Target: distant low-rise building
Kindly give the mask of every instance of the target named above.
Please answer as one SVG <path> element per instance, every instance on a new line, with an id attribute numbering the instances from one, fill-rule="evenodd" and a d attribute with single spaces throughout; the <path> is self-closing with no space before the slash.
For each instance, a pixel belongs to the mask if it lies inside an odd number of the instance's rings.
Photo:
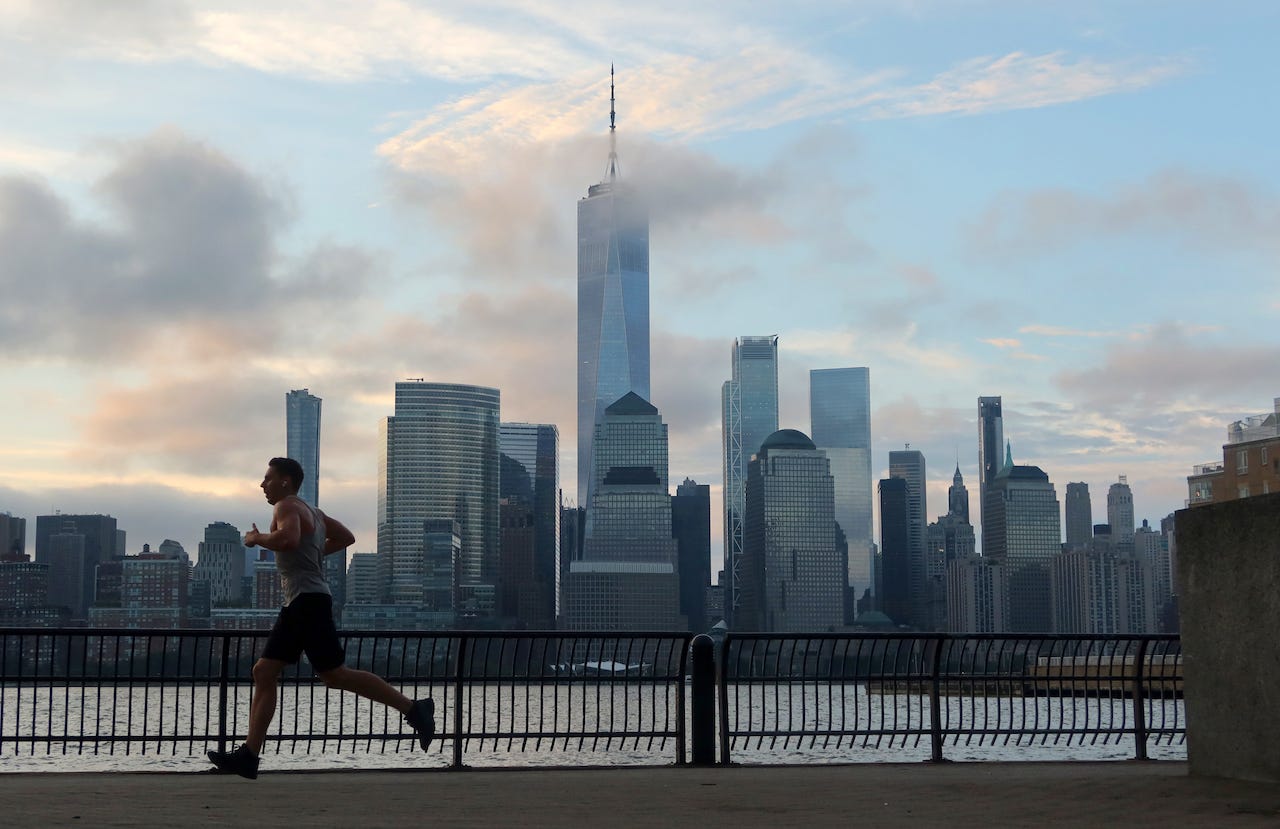
<path id="1" fill-rule="evenodd" d="M 1280 492 L 1280 396 L 1273 400 L 1273 411 L 1248 417 L 1229 424 L 1227 428 L 1227 442 L 1222 447 L 1222 460 L 1197 464 L 1188 478 L 1188 506 L 1192 507 L 1270 493 Z"/>

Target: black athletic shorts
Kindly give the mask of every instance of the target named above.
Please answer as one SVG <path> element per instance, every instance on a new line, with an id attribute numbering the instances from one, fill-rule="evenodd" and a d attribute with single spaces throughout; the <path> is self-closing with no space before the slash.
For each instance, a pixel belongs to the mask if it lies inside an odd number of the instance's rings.
<path id="1" fill-rule="evenodd" d="M 318 593 L 306 593 L 297 597 L 289 604 L 282 608 L 269 636 L 262 654 L 262 658 L 279 660 L 292 664 L 297 662 L 304 650 L 315 672 L 320 673 L 342 666 L 345 661 L 345 654 L 333 620 L 331 595 Z"/>

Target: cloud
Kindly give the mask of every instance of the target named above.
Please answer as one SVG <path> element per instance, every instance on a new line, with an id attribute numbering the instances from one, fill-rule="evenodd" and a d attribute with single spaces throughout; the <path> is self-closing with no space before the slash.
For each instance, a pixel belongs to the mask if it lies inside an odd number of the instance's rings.
<path id="1" fill-rule="evenodd" d="M 329 243 L 289 260 L 278 253 L 276 241 L 291 215 L 289 194 L 274 189 L 218 151 L 173 129 L 164 129 L 138 140 L 106 145 L 105 152 L 113 166 L 92 188 L 106 212 L 104 221 L 78 219 L 70 205 L 39 178 L 0 177 L 0 248 L 6 252 L 0 272 L 0 341 L 9 360 L 42 355 L 96 363 L 156 351 L 175 359 L 185 350 L 237 352 L 279 341 L 280 326 L 263 323 L 273 315 L 307 317 L 311 312 L 355 295 L 377 267 L 376 256 Z M 290 334 L 310 338 L 305 327 Z"/>
<path id="2" fill-rule="evenodd" d="M 1077 338 L 1107 338 L 1121 336 L 1120 332 L 1077 329 L 1061 326 L 1057 326 L 1033 324 L 1018 328 L 1019 333 L 1047 337 L 1060 338 L 1064 337 Z"/>
<path id="3" fill-rule="evenodd" d="M 970 230 L 970 246 L 987 255 L 1016 254 L 1043 257 L 1069 246 L 1097 239 L 1147 237 L 1183 247 L 1245 247 L 1275 253 L 1280 235 L 1280 198 L 1254 184 L 1228 176 L 1216 176 L 1168 168 L 1107 194 L 1093 195 L 1062 189 L 1048 189 L 1002 195 L 988 208 Z"/>
<path id="4" fill-rule="evenodd" d="M 1280 358 L 1280 345 L 1270 341 L 1233 339 L 1227 343 L 1207 332 L 1195 332 L 1180 324 L 1162 323 L 1138 338 L 1108 346 L 1103 364 L 1090 368 L 1062 371 L 1054 376 L 1054 384 L 1082 406 L 1121 415 L 1123 419 L 1147 412 L 1220 411 L 1229 406 L 1261 407 L 1274 396 L 1274 368 Z"/>
<path id="5" fill-rule="evenodd" d="M 1021 348 L 1021 341 L 1011 338 L 988 338 L 979 340 L 1000 349 L 1016 349 Z"/>
<path id="6" fill-rule="evenodd" d="M 885 91 L 870 108 L 870 118 L 916 117 L 945 114 L 971 115 L 1010 110 L 1036 108 L 1073 102 L 1100 96 L 1142 89 L 1187 72 L 1186 61 L 1165 59 L 1145 64 L 1137 61 L 1110 63 L 1089 57 L 1072 58 L 1063 51 L 1039 55 L 1012 52 L 1002 56 L 971 58 L 921 84 Z"/>

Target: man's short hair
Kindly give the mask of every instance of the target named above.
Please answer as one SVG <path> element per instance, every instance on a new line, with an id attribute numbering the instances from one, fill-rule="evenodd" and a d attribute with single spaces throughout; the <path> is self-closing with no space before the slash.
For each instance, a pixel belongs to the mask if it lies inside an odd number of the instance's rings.
<path id="1" fill-rule="evenodd" d="M 303 468 L 299 462 L 291 458 L 283 457 L 274 457 L 269 462 L 269 467 L 275 468 L 278 473 L 289 478 L 293 485 L 295 492 L 300 490 L 305 474 Z"/>

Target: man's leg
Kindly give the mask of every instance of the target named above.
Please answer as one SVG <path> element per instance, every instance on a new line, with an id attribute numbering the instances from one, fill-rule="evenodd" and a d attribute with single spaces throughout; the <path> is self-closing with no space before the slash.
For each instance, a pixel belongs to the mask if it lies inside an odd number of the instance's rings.
<path id="1" fill-rule="evenodd" d="M 286 664 L 283 660 L 262 657 L 254 665 L 252 671 L 254 683 L 254 693 L 250 711 L 250 722 L 245 744 L 256 755 L 261 753 L 265 742 L 267 731 L 272 720 L 277 706 L 277 693 L 278 679 Z"/>
<path id="2" fill-rule="evenodd" d="M 413 702 L 376 674 L 340 665 L 340 666 L 317 674 L 327 687 L 353 692 L 368 699 L 384 704 L 395 709 L 403 714 L 407 714 Z"/>

